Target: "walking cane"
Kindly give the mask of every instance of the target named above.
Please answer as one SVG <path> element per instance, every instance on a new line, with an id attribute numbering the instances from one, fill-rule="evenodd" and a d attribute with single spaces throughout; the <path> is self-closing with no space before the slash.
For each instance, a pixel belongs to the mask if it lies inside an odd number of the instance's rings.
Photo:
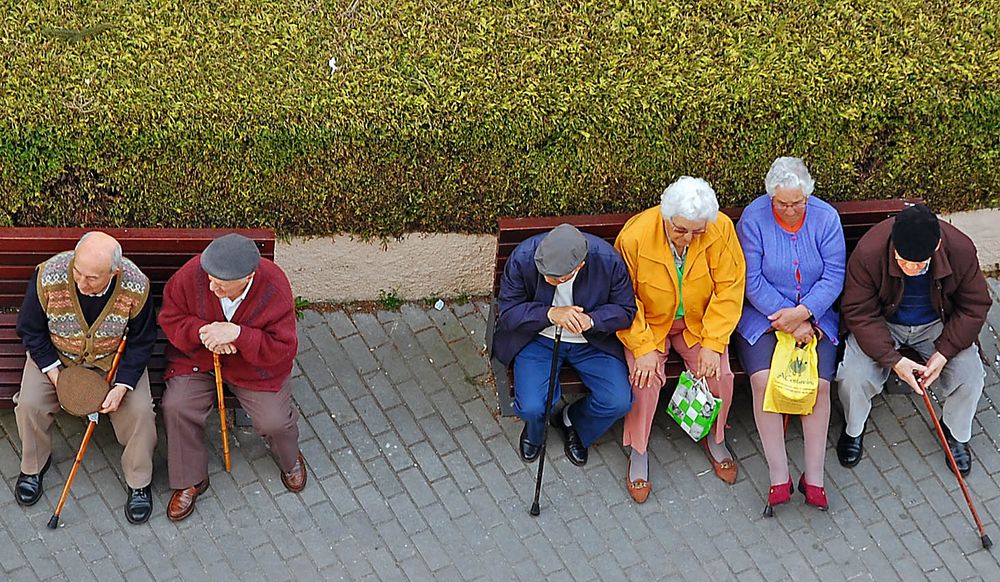
<path id="1" fill-rule="evenodd" d="M 976 524 L 983 548 L 988 549 L 992 547 L 992 541 L 986 533 L 983 525 L 974 507 L 970 493 L 958 468 L 956 462 L 949 446 L 941 425 L 934 411 L 928 392 L 928 388 L 924 386 L 920 377 L 918 375 L 917 380 L 921 386 L 923 399 L 930 415 L 942 444 L 951 468 L 957 479 L 971 513 Z"/>
<path id="2" fill-rule="evenodd" d="M 223 391 L 223 382 L 220 357 L 219 353 L 213 353 L 213 360 L 215 376 L 217 396 L 221 430 L 221 435 L 223 447 L 225 469 L 227 473 L 231 472 L 231 465 L 226 415 Z"/>
<path id="3" fill-rule="evenodd" d="M 87 447 L 97 424 L 98 414 L 99 413 L 95 412 L 88 416 L 89 421 L 79 449 L 61 495 L 55 511 L 51 517 L 47 525 L 48 529 L 56 529 L 71 487 L 81 463 Z M 126 342 L 124 337 L 120 342 L 110 368 L 105 378 L 107 383 L 110 385 L 115 376 Z"/>
<path id="4" fill-rule="evenodd" d="M 546 452 L 546 445 L 548 428 L 551 414 L 550 411 L 554 394 L 554 389 L 558 372 L 558 353 L 561 339 L 562 327 L 558 326 L 556 327 L 547 397 L 545 407 L 543 432 L 538 469 L 536 479 L 536 483 L 533 502 L 529 511 L 529 515 L 536 516 L 540 514 L 539 500 L 540 496 Z"/>

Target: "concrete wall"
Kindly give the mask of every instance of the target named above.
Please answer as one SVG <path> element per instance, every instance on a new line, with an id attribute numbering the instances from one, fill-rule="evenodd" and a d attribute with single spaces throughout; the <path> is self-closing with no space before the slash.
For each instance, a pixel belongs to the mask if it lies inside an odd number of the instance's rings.
<path id="1" fill-rule="evenodd" d="M 367 243 L 354 240 L 349 236 L 293 240 L 277 244 L 275 261 L 287 271 L 295 293 L 313 301 L 336 302 L 377 299 L 380 290 L 393 291 L 403 299 L 420 299 L 432 296 L 453 297 L 461 294 L 484 295 L 492 292 L 492 277 L 496 244 L 495 236 L 482 235 L 431 234 L 411 234 L 398 241 Z M 989 209 L 942 216 L 976 241 L 984 270 L 996 273 L 1000 268 L 1000 209 Z"/>
<path id="2" fill-rule="evenodd" d="M 397 296 L 406 299 L 420 299 L 432 296 L 453 297 L 463 294 L 482 295 L 491 293 L 493 265 L 496 252 L 496 237 L 483 235 L 430 234 L 411 234 L 398 241 L 368 243 L 355 240 L 345 235 L 326 238 L 296 239 L 276 244 L 275 260 L 288 274 L 294 293 L 313 301 L 336 302 L 377 299 L 380 290 L 394 291 Z"/>

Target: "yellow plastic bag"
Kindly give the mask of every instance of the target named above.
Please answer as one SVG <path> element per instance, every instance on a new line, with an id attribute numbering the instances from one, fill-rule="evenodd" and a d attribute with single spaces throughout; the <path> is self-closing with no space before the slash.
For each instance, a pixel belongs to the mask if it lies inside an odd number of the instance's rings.
<path id="1" fill-rule="evenodd" d="M 798 347 L 792 334 L 776 331 L 777 342 L 772 358 L 770 371 L 763 401 L 763 410 L 769 412 L 798 415 L 807 415 L 812 413 L 818 390 L 818 357 L 816 348 L 817 340 L 815 336 L 806 346 Z"/>

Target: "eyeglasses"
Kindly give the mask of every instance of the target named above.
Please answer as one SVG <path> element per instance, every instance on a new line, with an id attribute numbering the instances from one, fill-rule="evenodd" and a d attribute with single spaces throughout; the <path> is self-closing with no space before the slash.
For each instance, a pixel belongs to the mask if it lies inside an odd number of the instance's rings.
<path id="1" fill-rule="evenodd" d="M 799 210 L 805 207 L 807 203 L 807 199 L 803 199 L 795 202 L 789 203 L 784 202 L 772 199 L 772 203 L 776 209 L 781 210 Z"/>
<path id="2" fill-rule="evenodd" d="M 674 233 L 680 236 L 689 236 L 696 237 L 706 233 L 707 228 L 694 229 L 692 230 L 681 227 L 676 226 L 672 221 L 673 220 L 668 219 L 671 229 Z"/>

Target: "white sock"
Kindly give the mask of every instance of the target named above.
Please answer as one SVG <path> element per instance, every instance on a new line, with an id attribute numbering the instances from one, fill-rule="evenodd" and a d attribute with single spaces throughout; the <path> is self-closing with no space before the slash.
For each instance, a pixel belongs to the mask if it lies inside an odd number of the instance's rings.
<path id="1" fill-rule="evenodd" d="M 569 417 L 569 410 L 570 406 L 568 405 L 563 408 L 562 415 L 564 425 L 568 427 L 572 425 L 571 421 Z"/>
<path id="2" fill-rule="evenodd" d="M 731 457 L 731 455 L 726 446 L 725 442 L 721 443 L 715 443 L 713 434 L 706 435 L 706 437 L 709 450 L 712 457 L 718 462 L 720 462 Z"/>
<path id="3" fill-rule="evenodd" d="M 634 449 L 630 452 L 630 460 L 628 480 L 633 481 L 640 479 L 648 481 L 648 452 L 640 454 Z"/>

